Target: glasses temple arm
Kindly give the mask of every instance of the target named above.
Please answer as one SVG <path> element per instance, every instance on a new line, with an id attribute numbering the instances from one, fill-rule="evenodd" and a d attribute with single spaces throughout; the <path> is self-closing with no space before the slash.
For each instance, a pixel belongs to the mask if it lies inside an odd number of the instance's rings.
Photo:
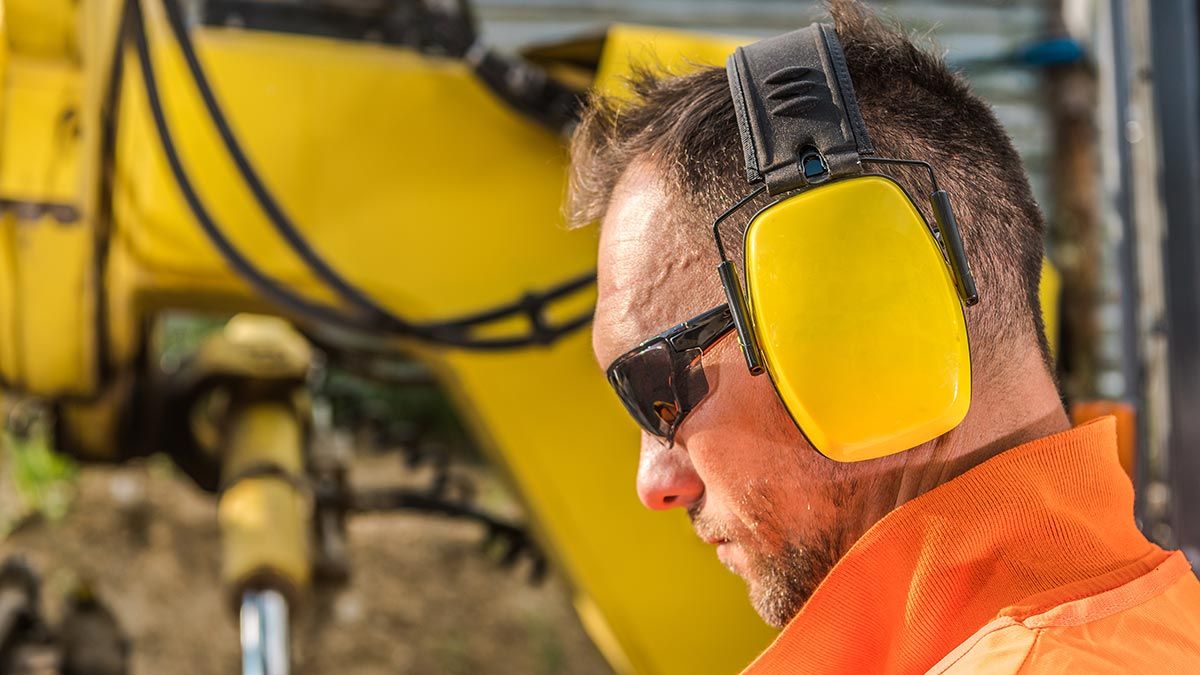
<path id="1" fill-rule="evenodd" d="M 754 376 L 765 372 L 760 351 L 754 335 L 749 313 L 747 300 L 741 288 L 733 263 L 729 260 L 720 235 L 720 226 L 730 217 L 766 191 L 766 186 L 762 185 L 743 197 L 718 217 L 713 224 L 713 235 L 721 262 L 717 268 L 738 335 L 738 339 L 749 370 Z"/>

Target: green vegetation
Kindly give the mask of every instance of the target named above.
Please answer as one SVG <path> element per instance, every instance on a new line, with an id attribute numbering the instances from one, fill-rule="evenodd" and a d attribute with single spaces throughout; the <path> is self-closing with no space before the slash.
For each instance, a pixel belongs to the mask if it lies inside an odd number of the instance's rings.
<path id="1" fill-rule="evenodd" d="M 537 653 L 536 661 L 540 664 L 540 674 L 545 675 L 558 675 L 567 671 L 569 664 L 566 658 L 566 651 L 562 641 L 562 637 L 556 626 L 551 623 L 544 617 L 536 615 L 531 615 L 527 618 L 530 641 Z"/>
<path id="2" fill-rule="evenodd" d="M 52 450 L 45 423 L 38 420 L 20 434 L 9 432 L 0 433 L 0 541 L 27 518 L 40 517 L 56 522 L 67 514 L 74 496 L 78 468 L 72 460 Z"/>

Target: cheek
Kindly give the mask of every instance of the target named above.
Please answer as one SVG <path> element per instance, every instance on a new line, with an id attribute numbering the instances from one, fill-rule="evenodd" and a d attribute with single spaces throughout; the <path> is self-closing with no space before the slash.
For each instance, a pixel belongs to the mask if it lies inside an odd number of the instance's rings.
<path id="1" fill-rule="evenodd" d="M 785 411 L 767 376 L 750 376 L 739 354 L 722 359 L 715 369 L 705 367 L 712 393 L 691 415 L 681 430 L 681 439 L 705 488 L 704 513 L 747 532 L 770 548 L 776 540 L 808 541 L 821 532 L 836 529 L 838 516 L 837 497 L 832 490 L 840 469 L 809 445 Z"/>
<path id="2" fill-rule="evenodd" d="M 689 417 L 682 429 L 680 437 L 705 485 L 710 500 L 719 499 L 733 503 L 744 501 L 749 492 L 771 495 L 805 489 L 810 482 L 808 469 L 814 452 L 792 423 L 780 403 L 767 376 L 750 376 L 738 354 L 736 359 L 727 357 L 714 368 L 705 367 L 710 387 L 710 395 Z"/>

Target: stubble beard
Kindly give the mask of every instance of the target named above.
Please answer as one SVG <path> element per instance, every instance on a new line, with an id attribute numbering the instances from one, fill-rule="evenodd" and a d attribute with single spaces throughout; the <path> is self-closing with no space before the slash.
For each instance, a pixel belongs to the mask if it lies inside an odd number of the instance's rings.
<path id="1" fill-rule="evenodd" d="M 748 569 L 736 571 L 746 582 L 752 606 L 764 621 L 773 627 L 782 628 L 796 616 L 841 556 L 844 533 L 823 532 L 814 537 L 805 545 L 789 540 L 768 510 L 766 517 L 759 520 L 757 531 L 766 537 L 735 537 L 746 554 Z M 698 533 L 705 538 L 730 538 L 733 533 L 700 515 L 697 509 L 689 509 L 689 514 Z"/>
<path id="2" fill-rule="evenodd" d="M 787 541 L 776 554 L 751 553 L 749 562 L 751 567 L 745 576 L 752 606 L 765 622 L 776 628 L 783 628 L 798 614 L 836 563 L 838 557 L 835 545 L 836 537 L 821 536 L 809 546 L 802 546 Z"/>

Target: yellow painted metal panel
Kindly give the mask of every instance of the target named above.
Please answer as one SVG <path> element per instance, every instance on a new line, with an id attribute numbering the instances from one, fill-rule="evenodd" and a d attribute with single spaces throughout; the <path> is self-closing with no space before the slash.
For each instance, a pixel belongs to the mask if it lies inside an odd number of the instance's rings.
<path id="1" fill-rule="evenodd" d="M 15 329 L 17 296 L 15 285 L 16 258 L 13 248 L 13 234 L 12 217 L 8 214 L 0 214 L 0 383 L 15 379 L 17 364 L 17 350 Z M 8 100 L 5 83 L 7 76 L 9 55 L 7 11 L 6 5 L 0 0 L 0 120 L 6 109 Z"/>
<path id="2" fill-rule="evenodd" d="M 7 69 L 10 50 L 9 43 L 9 23 L 7 17 L 7 9 L 6 0 L 0 0 L 0 73 L 4 73 Z M 1 106 L 4 100 L 0 100 Z"/>
<path id="3" fill-rule="evenodd" d="M 699 65 L 723 66 L 727 58 L 737 46 L 749 43 L 753 39 L 710 35 L 688 31 L 629 25 L 614 25 L 608 31 L 602 56 L 597 71 L 594 87 L 610 95 L 622 95 L 627 91 L 626 80 L 638 68 L 649 69 L 653 72 L 681 74 Z"/>
<path id="4" fill-rule="evenodd" d="M 15 252 L 19 259 L 17 281 L 22 296 L 16 327 L 21 348 L 22 376 L 18 383 L 23 390 L 41 395 L 67 395 L 87 392 L 93 377 L 92 368 L 91 316 L 90 259 L 92 248 L 91 233 L 80 227 L 62 227 L 49 216 L 29 223 L 18 222 L 15 234 Z"/>
<path id="5" fill-rule="evenodd" d="M 44 57 L 70 57 L 76 55 L 78 50 L 78 34 L 76 24 L 76 10 L 80 0 L 3 0 L 3 10 L 6 22 L 10 28 L 7 32 L 6 42 L 14 52 L 29 56 Z"/>
<path id="6" fill-rule="evenodd" d="M 74 200 L 78 192 L 78 149 L 80 86 L 80 76 L 77 67 L 64 60 L 35 59 L 14 56 L 9 59 L 4 81 L 4 94 L 3 145 L 0 149 L 0 194 L 9 199 L 68 202 Z"/>
<path id="7" fill-rule="evenodd" d="M 17 326 L 20 298 L 17 293 L 16 279 L 15 228 L 11 214 L 0 216 L 0 382 L 15 383 L 18 376 L 18 362 L 19 356 Z"/>
<path id="8" fill-rule="evenodd" d="M 1059 341 L 1059 304 L 1062 282 L 1061 275 L 1048 258 L 1044 258 L 1042 267 L 1039 290 L 1039 300 L 1041 305 L 1045 334 L 1053 356 L 1057 356 L 1060 348 Z"/>
<path id="9" fill-rule="evenodd" d="M 12 295 L 0 309 L 0 328 L 7 339 L 3 350 L 6 380 L 19 389 L 43 396 L 85 394 L 94 386 L 93 291 L 91 286 L 93 235 L 85 221 L 61 222 L 36 205 L 46 203 L 75 204 L 79 191 L 79 70 L 68 60 L 11 55 L 4 73 L 4 109 L 0 140 L 0 196 L 18 203 L 4 219 L 5 256 L 0 257 L 0 277 L 6 277 L 0 292 Z"/>

